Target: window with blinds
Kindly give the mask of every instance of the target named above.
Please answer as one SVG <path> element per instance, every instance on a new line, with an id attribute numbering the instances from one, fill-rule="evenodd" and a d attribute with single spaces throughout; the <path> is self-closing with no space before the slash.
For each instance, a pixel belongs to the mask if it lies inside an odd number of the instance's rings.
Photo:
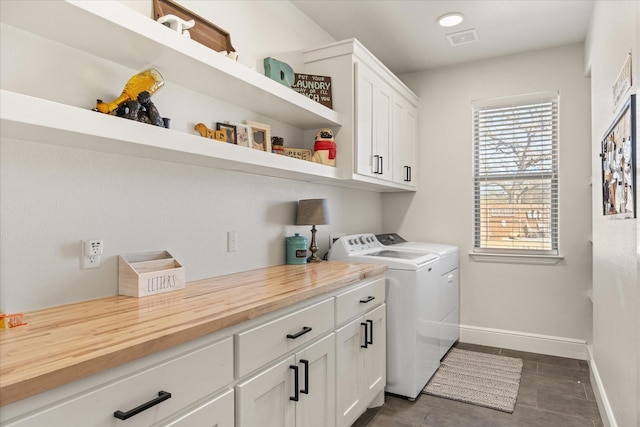
<path id="1" fill-rule="evenodd" d="M 473 103 L 474 177 L 474 252 L 543 255 L 558 255 L 558 93 L 545 93 L 521 97 L 505 98 Z"/>

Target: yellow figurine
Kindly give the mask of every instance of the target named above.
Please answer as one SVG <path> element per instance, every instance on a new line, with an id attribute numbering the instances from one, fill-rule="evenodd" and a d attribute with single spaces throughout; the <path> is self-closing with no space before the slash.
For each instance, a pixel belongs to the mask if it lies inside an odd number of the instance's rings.
<path id="1" fill-rule="evenodd" d="M 129 79 L 124 88 L 121 95 L 118 98 L 111 102 L 107 103 L 98 100 L 96 106 L 96 110 L 103 113 L 111 114 L 123 103 L 127 101 L 137 100 L 140 93 L 145 91 L 149 93 L 149 97 L 151 96 L 165 84 L 162 75 L 156 70 L 151 68 L 137 74 Z"/>

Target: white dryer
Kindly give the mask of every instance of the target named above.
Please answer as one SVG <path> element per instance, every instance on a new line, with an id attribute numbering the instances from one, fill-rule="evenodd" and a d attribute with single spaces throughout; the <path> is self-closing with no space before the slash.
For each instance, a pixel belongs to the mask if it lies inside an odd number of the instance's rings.
<path id="1" fill-rule="evenodd" d="M 438 294 L 440 276 L 436 267 L 438 258 L 436 254 L 416 249 L 383 246 L 373 234 L 343 236 L 333 244 L 328 255 L 328 260 L 385 264 L 388 268 L 386 275 L 387 344 L 386 365 L 386 384 L 385 391 L 412 399 L 416 398 L 439 366 L 440 357 L 440 340 Z"/>
<path id="2" fill-rule="evenodd" d="M 459 338 L 459 248 L 455 246 L 428 242 L 408 242 L 396 233 L 387 233 L 375 235 L 379 242 L 389 248 L 417 250 L 432 253 L 438 255 L 437 269 L 440 277 L 438 292 L 438 312 L 440 348 L 439 352 L 441 359 Z"/>

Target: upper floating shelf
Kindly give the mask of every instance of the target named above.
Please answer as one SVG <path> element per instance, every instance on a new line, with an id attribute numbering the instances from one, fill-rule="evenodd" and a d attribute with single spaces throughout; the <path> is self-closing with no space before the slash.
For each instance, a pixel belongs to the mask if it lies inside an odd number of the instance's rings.
<path id="1" fill-rule="evenodd" d="M 165 80 L 211 97 L 246 109 L 305 130 L 342 125 L 340 114 L 274 81 L 239 63 L 233 61 L 197 42 L 182 36 L 168 28 L 116 1 L 19 0 L 15 1 L 3 0 L 0 4 L 0 18 L 3 23 L 38 35 L 133 69 L 142 69 L 154 67 L 161 71 Z"/>

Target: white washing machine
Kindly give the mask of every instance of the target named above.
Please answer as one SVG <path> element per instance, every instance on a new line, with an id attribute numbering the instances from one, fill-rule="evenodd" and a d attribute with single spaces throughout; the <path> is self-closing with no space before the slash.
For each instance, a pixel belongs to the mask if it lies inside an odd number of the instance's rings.
<path id="1" fill-rule="evenodd" d="M 415 399 L 439 366 L 440 354 L 439 308 L 438 291 L 440 276 L 437 266 L 438 255 L 417 249 L 383 246 L 373 234 L 360 234 L 342 237 L 333 244 L 328 255 L 328 260 L 341 260 L 351 262 L 378 263 L 387 265 L 388 269 L 386 274 L 387 342 L 386 372 L 387 382 L 385 390 L 391 393 Z"/>
<path id="2" fill-rule="evenodd" d="M 439 307 L 439 315 L 440 357 L 442 358 L 459 338 L 459 248 L 455 246 L 426 242 L 408 242 L 396 233 L 387 233 L 375 235 L 379 242 L 389 248 L 419 250 L 431 253 L 437 254 L 439 258 L 437 267 L 440 277 L 440 285 L 438 291 Z"/>

